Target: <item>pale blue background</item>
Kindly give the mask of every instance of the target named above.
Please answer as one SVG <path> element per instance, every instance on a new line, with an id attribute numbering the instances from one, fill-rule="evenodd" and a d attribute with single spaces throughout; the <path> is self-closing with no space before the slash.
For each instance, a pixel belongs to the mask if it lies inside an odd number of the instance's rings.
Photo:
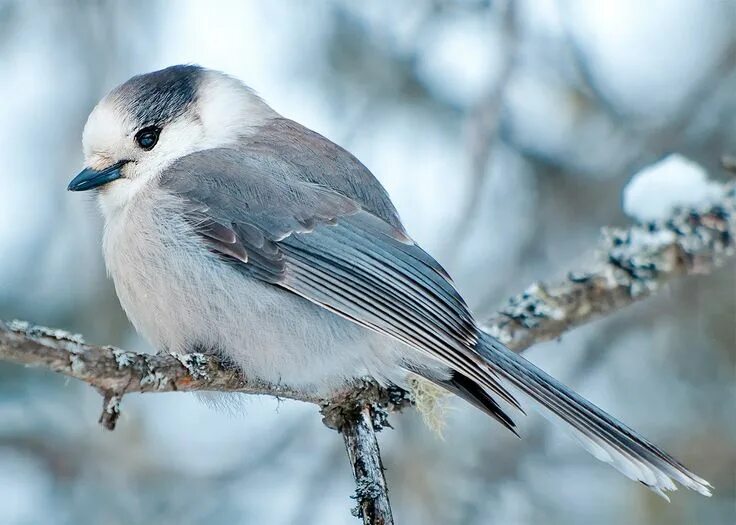
<path id="1" fill-rule="evenodd" d="M 385 184 L 413 236 L 447 266 L 478 315 L 485 316 L 536 279 L 552 279 L 589 262 L 600 225 L 629 223 L 621 211 L 621 191 L 634 172 L 670 152 L 679 152 L 704 166 L 714 180 L 730 177 L 718 169 L 720 155 L 736 152 L 736 3 L 716 0 L 523 0 L 510 5 L 502 1 L 334 0 L 250 2 L 0 0 L 0 318 L 20 318 L 81 332 L 92 342 L 146 350 L 127 323 L 104 272 L 100 250 L 101 220 L 90 198 L 65 192 L 66 183 L 81 167 L 80 135 L 89 110 L 106 91 L 132 75 L 184 61 L 224 70 L 245 80 L 281 113 L 304 123 L 353 151 Z M 733 265 L 707 277 L 684 280 L 657 297 L 529 351 L 528 356 L 669 450 L 717 486 L 713 499 L 678 491 L 670 505 L 596 461 L 540 417 L 520 418 L 521 441 L 460 401 L 451 401 L 443 440 L 436 436 L 411 412 L 392 418 L 396 428 L 381 435 L 397 524 L 734 524 L 736 444 L 734 369 L 736 298 Z M 339 436 L 324 428 L 314 406 L 249 397 L 231 411 L 212 411 L 187 394 L 126 397 L 118 430 L 109 434 L 96 425 L 101 399 L 91 388 L 45 373 L 0 363 L 0 525 L 89 524 L 357 524 L 349 515 L 353 486 Z"/>

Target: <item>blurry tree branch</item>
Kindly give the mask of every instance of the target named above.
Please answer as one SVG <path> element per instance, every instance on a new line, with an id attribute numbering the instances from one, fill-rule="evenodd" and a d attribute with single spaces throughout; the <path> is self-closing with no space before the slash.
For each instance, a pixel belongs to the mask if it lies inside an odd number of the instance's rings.
<path id="1" fill-rule="evenodd" d="M 717 203 L 698 209 L 680 209 L 664 220 L 635 225 L 629 228 L 606 228 L 595 254 L 598 262 L 586 270 L 570 272 L 564 280 L 553 284 L 535 283 L 524 292 L 510 299 L 504 307 L 484 324 L 486 330 L 514 350 L 521 351 L 536 343 L 556 338 L 573 328 L 650 296 L 672 280 L 683 275 L 704 274 L 721 265 L 726 258 L 734 254 L 736 227 L 736 184 L 730 183 L 723 186 L 723 198 Z"/>
<path id="2" fill-rule="evenodd" d="M 214 355 L 165 353 L 154 355 L 86 344 L 80 336 L 19 321 L 0 323 L 0 359 L 28 366 L 42 367 L 85 382 L 96 388 L 105 398 L 100 423 L 112 430 L 120 413 L 119 403 L 124 394 L 181 391 L 215 391 L 267 395 L 317 404 L 321 408 L 325 424 L 339 431 L 343 436 L 356 480 L 356 513 L 368 524 L 392 524 L 386 483 L 375 433 L 385 425 L 388 412 L 401 409 L 411 403 L 407 394 L 399 390 L 382 388 L 372 382 L 356 385 L 327 399 L 245 377 L 235 366 Z M 699 208 L 677 210 L 665 220 L 635 225 L 627 229 L 607 228 L 595 253 L 599 261 L 587 270 L 572 272 L 561 282 L 553 284 L 534 283 L 526 292 L 511 299 L 498 315 L 486 321 L 485 329 L 513 349 L 519 352 L 538 342 L 555 338 L 570 329 L 647 297 L 672 280 L 684 275 L 708 273 L 734 253 L 736 226 L 736 183 L 723 186 L 723 198 L 717 203 Z"/>

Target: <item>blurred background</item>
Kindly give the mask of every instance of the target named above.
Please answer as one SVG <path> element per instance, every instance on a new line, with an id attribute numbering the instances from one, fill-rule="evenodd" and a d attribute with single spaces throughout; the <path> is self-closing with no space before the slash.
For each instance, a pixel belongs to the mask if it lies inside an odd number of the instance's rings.
<path id="1" fill-rule="evenodd" d="M 0 319 L 18 318 L 83 333 L 88 341 L 139 350 L 149 347 L 132 332 L 105 274 L 100 247 L 102 221 L 91 197 L 64 191 L 82 164 L 80 136 L 87 115 L 99 97 L 128 77 L 176 63 L 192 62 L 229 72 L 255 88 L 277 111 L 314 129 L 355 153 L 387 188 L 412 235 L 447 267 L 479 317 L 487 316 L 535 280 L 551 280 L 588 263 L 601 226 L 630 224 L 622 209 L 622 191 L 634 173 L 674 151 L 703 167 L 713 181 L 729 178 L 718 166 L 721 155 L 736 153 L 736 7 L 733 1 L 669 0 L 369 1 L 108 1 L 0 0 Z M 520 419 L 522 441 L 459 400 L 449 400 L 442 439 L 428 429 L 412 410 L 391 419 L 396 428 L 380 434 L 397 524 L 732 524 L 736 522 L 736 276 L 732 265 L 709 276 L 681 280 L 661 295 L 527 351 L 527 356 L 665 448 L 717 487 L 712 499 L 681 490 L 669 504 L 594 459 L 535 414 Z M 91 388 L 41 371 L 0 363 L 0 525 L 334 524 L 358 523 L 349 513 L 354 488 L 340 437 L 323 426 L 315 406 L 248 397 L 226 409 L 212 410 L 187 393 L 126 397 L 118 429 L 110 434 L 96 424 L 102 400 Z"/>

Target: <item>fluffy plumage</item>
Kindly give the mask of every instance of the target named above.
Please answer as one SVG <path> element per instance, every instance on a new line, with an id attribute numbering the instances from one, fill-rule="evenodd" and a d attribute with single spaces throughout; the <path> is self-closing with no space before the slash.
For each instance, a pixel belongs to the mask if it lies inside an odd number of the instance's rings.
<path id="1" fill-rule="evenodd" d="M 419 375 L 467 399 L 513 431 L 514 423 L 500 403 L 521 410 L 510 388 L 520 391 L 568 426 L 592 454 L 661 494 L 675 488 L 673 480 L 707 495 L 709 485 L 657 447 L 480 330 L 444 269 L 408 237 L 386 192 L 368 170 L 348 152 L 319 135 L 278 115 L 242 84 L 223 74 L 190 66 L 180 66 L 134 78 L 103 100 L 91 115 L 83 137 L 88 166 L 101 170 L 105 164 L 127 160 L 122 177 L 100 190 L 100 202 L 106 221 L 104 248 L 106 262 L 122 304 L 135 327 L 158 348 L 179 351 L 204 348 L 227 355 L 250 375 L 326 394 L 364 376 L 404 386 L 410 373 Z M 153 124 L 163 128 L 158 145 L 150 152 L 137 151 L 132 138 L 139 127 Z"/>

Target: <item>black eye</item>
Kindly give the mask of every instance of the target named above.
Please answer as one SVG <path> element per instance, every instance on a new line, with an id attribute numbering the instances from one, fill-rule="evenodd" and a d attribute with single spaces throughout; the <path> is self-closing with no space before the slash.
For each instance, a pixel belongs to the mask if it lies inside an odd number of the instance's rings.
<path id="1" fill-rule="evenodd" d="M 143 149 L 147 151 L 153 149 L 157 142 L 159 137 L 160 129 L 154 126 L 150 126 L 142 129 L 136 134 L 135 139 L 138 145 Z"/>

